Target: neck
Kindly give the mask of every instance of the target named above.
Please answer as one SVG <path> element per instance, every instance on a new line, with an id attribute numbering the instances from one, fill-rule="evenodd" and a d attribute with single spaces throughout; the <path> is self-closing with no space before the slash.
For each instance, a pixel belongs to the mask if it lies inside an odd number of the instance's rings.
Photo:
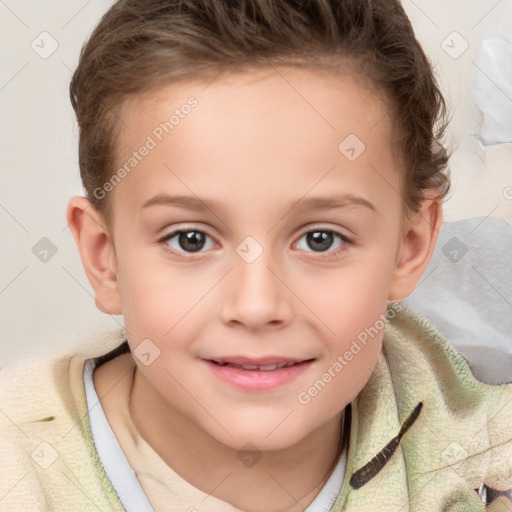
<path id="1" fill-rule="evenodd" d="M 256 512 L 266 512 L 274 510 L 282 512 L 301 512 L 312 502 L 328 479 L 338 461 L 341 450 L 343 412 L 309 434 L 298 443 L 284 449 L 260 453 L 248 452 L 243 453 L 219 442 L 192 421 L 170 406 L 152 387 L 136 369 L 129 405 L 129 413 L 138 432 L 173 470 L 192 485 L 202 491 L 245 511 Z M 251 463 L 255 454 L 259 459 L 256 464 Z M 248 465 L 242 464 L 240 460 L 248 460 Z M 154 421 L 146 421 L 151 416 Z"/>

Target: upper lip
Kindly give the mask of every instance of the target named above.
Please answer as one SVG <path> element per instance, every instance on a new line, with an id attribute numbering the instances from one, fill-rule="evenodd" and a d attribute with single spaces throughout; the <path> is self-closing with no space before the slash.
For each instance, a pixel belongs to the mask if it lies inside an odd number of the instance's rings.
<path id="1" fill-rule="evenodd" d="M 277 364 L 298 363 L 311 360 L 314 358 L 307 358 L 303 359 L 299 358 L 294 358 L 279 356 L 271 356 L 256 358 L 251 358 L 243 356 L 225 356 L 221 357 L 204 358 L 207 360 L 213 361 L 217 363 L 229 363 L 239 365 L 246 365 L 263 366 Z"/>

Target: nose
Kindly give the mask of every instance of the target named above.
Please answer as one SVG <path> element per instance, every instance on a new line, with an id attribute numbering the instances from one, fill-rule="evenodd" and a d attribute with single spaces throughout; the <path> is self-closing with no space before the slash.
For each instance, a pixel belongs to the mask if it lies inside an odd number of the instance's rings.
<path id="1" fill-rule="evenodd" d="M 254 261 L 249 263 L 235 253 L 233 270 L 228 277 L 228 283 L 226 291 L 226 298 L 223 302 L 222 309 L 222 319 L 227 324 L 240 324 L 253 331 L 281 328 L 289 323 L 292 315 L 290 300 L 293 294 L 286 285 L 286 279 L 276 262 L 271 259 L 270 251 L 265 251 Z"/>

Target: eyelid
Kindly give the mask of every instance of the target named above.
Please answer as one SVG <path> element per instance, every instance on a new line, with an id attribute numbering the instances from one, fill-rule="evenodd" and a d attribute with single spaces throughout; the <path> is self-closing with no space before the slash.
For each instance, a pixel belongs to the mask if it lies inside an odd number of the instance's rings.
<path id="1" fill-rule="evenodd" d="M 314 223 L 310 228 L 310 224 L 306 225 L 299 228 L 298 233 L 295 238 L 296 242 L 293 243 L 295 244 L 304 236 L 310 233 L 318 232 L 318 231 L 331 233 L 336 236 L 340 237 L 346 244 L 355 244 L 355 234 L 347 228 L 343 228 L 340 226 L 331 226 L 327 223 L 317 222 L 319 223 Z M 336 251 L 330 251 L 330 254 L 334 253 Z"/>
<path id="2" fill-rule="evenodd" d="M 216 238 L 210 234 L 209 229 L 204 227 L 197 223 L 184 223 L 182 226 L 180 223 L 179 227 L 175 227 L 171 229 L 168 233 L 160 237 L 159 241 L 171 238 L 171 237 L 180 232 L 196 231 L 203 233 L 207 235 L 212 239 Z"/>
<path id="3" fill-rule="evenodd" d="M 349 230 L 341 230 L 340 228 L 332 227 L 325 225 L 320 224 L 320 225 L 309 228 L 300 231 L 302 236 L 309 233 L 320 231 L 330 232 L 343 238 L 352 243 L 352 236 L 344 233 Z"/>

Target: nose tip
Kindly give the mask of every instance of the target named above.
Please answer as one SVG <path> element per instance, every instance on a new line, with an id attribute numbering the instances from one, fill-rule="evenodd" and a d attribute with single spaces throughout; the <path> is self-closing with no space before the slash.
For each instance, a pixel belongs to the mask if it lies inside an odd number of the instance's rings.
<path id="1" fill-rule="evenodd" d="M 271 267 L 271 263 L 263 250 L 250 264 L 243 256 L 235 263 L 235 267 L 229 282 L 228 298 L 223 305 L 222 311 L 224 322 L 242 324 L 251 329 L 256 329 L 266 326 L 278 327 L 290 319 L 290 313 L 286 288 L 276 276 Z M 254 256 L 254 245 L 247 244 L 248 250 L 244 255 Z"/>

